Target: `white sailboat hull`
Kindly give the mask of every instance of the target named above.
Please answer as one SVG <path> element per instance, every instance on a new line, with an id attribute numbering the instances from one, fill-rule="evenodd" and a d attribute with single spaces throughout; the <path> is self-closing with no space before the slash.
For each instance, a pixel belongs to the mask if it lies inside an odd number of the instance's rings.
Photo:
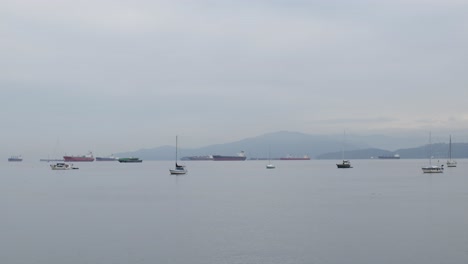
<path id="1" fill-rule="evenodd" d="M 170 174 L 175 175 L 179 175 L 188 173 L 187 172 L 187 170 L 185 169 L 170 169 Z"/>

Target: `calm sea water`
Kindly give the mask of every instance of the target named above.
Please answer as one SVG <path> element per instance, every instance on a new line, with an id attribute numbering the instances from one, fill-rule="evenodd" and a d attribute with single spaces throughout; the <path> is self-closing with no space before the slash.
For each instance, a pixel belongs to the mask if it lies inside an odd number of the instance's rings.
<path id="1" fill-rule="evenodd" d="M 424 160 L 352 160 L 354 169 L 336 169 L 335 161 L 274 161 L 278 169 L 266 170 L 264 161 L 226 162 L 200 161 L 185 162 L 190 173 L 182 176 L 168 175 L 173 162 L 145 161 L 140 164 L 122 164 L 114 162 L 74 163 L 81 169 L 72 171 L 51 171 L 48 164 L 42 162 L 0 163 L 0 264 L 58 264 L 111 263 L 115 264 L 144 263 L 246 264 L 255 263 L 324 263 L 391 264 L 398 263 L 451 264 L 468 263 L 468 160 L 459 160 L 458 168 L 447 168 L 443 174 L 422 174 L 420 167 L 428 163 Z"/>

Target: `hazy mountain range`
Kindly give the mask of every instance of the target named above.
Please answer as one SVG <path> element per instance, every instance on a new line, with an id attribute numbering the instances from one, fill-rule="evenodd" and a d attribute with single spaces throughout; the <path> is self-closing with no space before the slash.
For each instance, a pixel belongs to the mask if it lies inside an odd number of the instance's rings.
<path id="1" fill-rule="evenodd" d="M 398 154 L 403 158 L 427 158 L 431 152 L 433 157 L 445 158 L 448 154 L 448 144 L 444 143 L 432 144 L 430 151 L 428 145 L 423 143 L 428 139 L 420 139 L 383 136 L 383 135 L 362 136 L 352 135 L 313 135 L 296 132 L 281 131 L 281 132 L 270 133 L 229 143 L 211 145 L 194 149 L 179 148 L 179 158 L 186 156 L 196 156 L 220 154 L 221 155 L 233 155 L 244 150 L 248 158 L 265 158 L 270 154 L 271 159 L 283 157 L 288 155 L 300 157 L 307 155 L 313 159 L 340 159 L 342 155 L 342 149 L 345 148 L 345 157 L 348 159 L 365 159 L 382 155 L 391 155 Z M 138 157 L 145 160 L 169 160 L 174 159 L 175 153 L 175 146 L 163 146 L 152 148 L 114 154 L 120 157 Z M 453 151 L 451 155 L 455 158 L 468 157 L 468 143 L 453 143 L 452 146 Z"/>
<path id="2" fill-rule="evenodd" d="M 444 159 L 448 158 L 448 151 L 449 145 L 444 143 L 436 143 L 438 144 L 427 145 L 414 148 L 400 149 L 393 151 L 389 151 L 381 149 L 369 148 L 371 149 L 362 149 L 347 151 L 344 153 L 345 159 L 363 159 L 376 158 L 379 156 L 392 156 L 396 154 L 400 155 L 401 158 L 412 158 L 416 159 L 421 158 L 429 158 L 431 152 L 433 158 Z M 468 158 L 468 143 L 452 143 L 452 158 Z M 316 156 L 316 159 L 341 159 L 342 155 L 342 152 L 333 152 L 331 153 L 326 153 Z"/>

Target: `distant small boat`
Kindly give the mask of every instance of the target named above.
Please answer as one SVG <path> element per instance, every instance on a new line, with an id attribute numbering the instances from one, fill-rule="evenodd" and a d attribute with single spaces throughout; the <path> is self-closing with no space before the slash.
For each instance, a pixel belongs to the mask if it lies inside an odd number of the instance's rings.
<path id="1" fill-rule="evenodd" d="M 448 160 L 447 163 L 447 167 L 457 167 L 457 162 L 453 160 Z"/>
<path id="2" fill-rule="evenodd" d="M 379 159 L 400 159 L 400 155 L 396 154 L 395 155 L 391 155 L 389 156 L 385 155 L 381 156 L 378 156 Z"/>
<path id="3" fill-rule="evenodd" d="M 141 163 L 142 161 L 141 159 L 134 157 L 130 157 L 126 158 L 120 158 L 117 160 L 121 163 Z"/>
<path id="4" fill-rule="evenodd" d="M 96 157 L 96 161 L 118 161 L 119 159 L 119 158 L 112 155 L 111 155 L 107 157 Z"/>
<path id="5" fill-rule="evenodd" d="M 246 152 L 242 151 L 241 152 L 236 155 L 238 156 L 232 156 L 214 155 L 212 156 L 214 161 L 245 161 L 247 157 L 246 158 L 245 153 Z"/>
<path id="6" fill-rule="evenodd" d="M 9 162 L 19 162 L 23 161 L 23 159 L 21 155 L 17 155 L 19 156 L 12 156 L 9 158 L 8 159 Z"/>
<path id="7" fill-rule="evenodd" d="M 180 175 L 185 174 L 187 173 L 187 169 L 183 165 L 179 165 L 177 162 L 178 158 L 177 159 L 178 147 L 178 139 L 176 135 L 176 143 L 175 160 L 175 167 L 174 169 L 170 169 L 170 174 L 176 175 Z"/>
<path id="8" fill-rule="evenodd" d="M 457 166 L 457 162 L 454 160 L 452 160 L 452 145 L 451 136 L 450 134 L 449 145 L 449 158 L 447 162 L 447 167 L 455 167 Z"/>
<path id="9" fill-rule="evenodd" d="M 335 164 L 337 165 L 337 168 L 352 168 L 351 165 L 350 161 L 348 160 L 343 160 L 342 163 Z"/>
<path id="10" fill-rule="evenodd" d="M 438 166 L 440 165 L 432 165 L 432 148 L 431 137 L 431 133 L 429 133 L 429 149 L 430 147 L 429 154 L 429 166 L 422 167 L 423 174 L 424 173 L 443 173 L 444 171 L 444 165 Z"/>
<path id="11" fill-rule="evenodd" d="M 90 152 L 86 155 L 78 156 L 63 156 L 64 160 L 64 161 L 69 162 L 71 161 L 76 162 L 90 162 L 94 161 L 94 158 L 92 152 Z"/>
<path id="12" fill-rule="evenodd" d="M 41 162 L 58 162 L 56 161 L 61 162 L 65 161 L 63 160 L 65 159 L 55 159 L 51 158 L 53 159 L 48 158 L 46 159 L 45 157 L 44 159 L 40 159 Z"/>
<path id="13" fill-rule="evenodd" d="M 57 163 L 55 164 L 51 164 L 50 166 L 52 170 L 65 170 L 78 169 L 80 168 L 74 167 L 73 168 L 73 164 L 61 163 Z"/>

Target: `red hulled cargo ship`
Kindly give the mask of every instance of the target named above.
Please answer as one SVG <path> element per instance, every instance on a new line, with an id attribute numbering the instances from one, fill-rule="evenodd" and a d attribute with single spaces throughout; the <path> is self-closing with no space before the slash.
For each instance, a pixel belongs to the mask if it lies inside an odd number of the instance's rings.
<path id="1" fill-rule="evenodd" d="M 94 161 L 94 158 L 92 152 L 90 152 L 86 155 L 78 156 L 63 156 L 65 162 L 72 162 L 70 161 L 77 162 L 90 162 Z"/>

